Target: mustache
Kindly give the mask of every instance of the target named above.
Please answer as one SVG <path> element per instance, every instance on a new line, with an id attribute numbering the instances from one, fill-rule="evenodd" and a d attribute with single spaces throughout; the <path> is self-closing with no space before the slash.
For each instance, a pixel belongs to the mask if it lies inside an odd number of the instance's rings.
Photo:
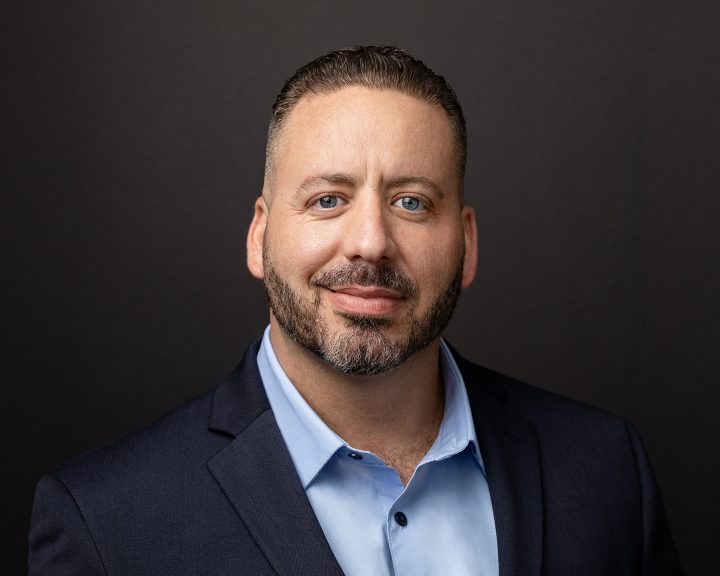
<path id="1" fill-rule="evenodd" d="M 366 263 L 352 262 L 342 265 L 320 270 L 311 277 L 310 281 L 312 285 L 323 287 L 336 287 L 352 285 L 363 286 L 375 286 L 396 291 L 403 297 L 410 297 L 416 294 L 417 288 L 415 282 L 401 272 L 387 265 L 370 265 Z"/>

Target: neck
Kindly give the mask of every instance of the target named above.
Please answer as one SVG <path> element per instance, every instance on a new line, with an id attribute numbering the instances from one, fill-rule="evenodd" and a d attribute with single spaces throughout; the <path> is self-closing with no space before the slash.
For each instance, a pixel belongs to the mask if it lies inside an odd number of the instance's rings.
<path id="1" fill-rule="evenodd" d="M 300 346 L 285 333 L 271 317 L 271 339 L 274 351 L 283 369 L 302 396 L 325 423 L 347 443 L 357 449 L 372 451 L 396 469 L 405 484 L 437 435 L 444 411 L 444 394 L 439 363 L 439 338 L 388 373 L 369 376 L 345 374 L 331 367 L 311 352 Z"/>

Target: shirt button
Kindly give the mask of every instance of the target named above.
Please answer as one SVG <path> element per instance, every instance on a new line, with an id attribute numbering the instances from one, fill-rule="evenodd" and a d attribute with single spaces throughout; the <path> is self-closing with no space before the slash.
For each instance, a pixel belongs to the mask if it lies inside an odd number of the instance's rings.
<path id="1" fill-rule="evenodd" d="M 351 452 L 347 455 L 351 458 L 355 460 L 361 460 L 363 459 L 362 455 L 358 454 L 354 452 Z"/>
<path id="2" fill-rule="evenodd" d="M 394 518 L 398 525 L 402 526 L 403 527 L 407 525 L 408 521 L 407 517 L 406 516 L 403 512 L 400 511 L 395 513 Z"/>

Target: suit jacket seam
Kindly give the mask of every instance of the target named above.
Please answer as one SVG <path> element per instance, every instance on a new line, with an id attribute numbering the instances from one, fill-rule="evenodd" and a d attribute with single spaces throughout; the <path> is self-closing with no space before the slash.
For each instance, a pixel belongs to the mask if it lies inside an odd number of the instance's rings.
<path id="1" fill-rule="evenodd" d="M 98 558 L 102 566 L 105 575 L 108 576 L 109 574 L 98 546 L 93 534 L 80 506 L 71 490 L 63 480 L 54 474 L 47 475 L 57 481 L 67 493 L 76 508 L 92 542 Z"/>
<path id="2" fill-rule="evenodd" d="M 646 500 L 641 471 L 636 450 L 636 438 L 632 438 L 638 434 L 631 430 L 631 426 L 627 420 L 621 418 L 632 457 L 635 468 L 636 477 L 638 489 L 640 493 L 640 522 L 642 529 L 641 537 L 642 547 L 642 552 L 640 556 L 640 573 L 645 575 L 645 568 L 646 560 L 645 555 L 646 533 L 647 528 L 645 521 Z"/>

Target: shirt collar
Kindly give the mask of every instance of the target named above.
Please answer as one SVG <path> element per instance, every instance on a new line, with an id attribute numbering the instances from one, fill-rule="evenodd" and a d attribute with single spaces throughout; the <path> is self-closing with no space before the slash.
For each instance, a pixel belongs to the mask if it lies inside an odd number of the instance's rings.
<path id="1" fill-rule="evenodd" d="M 265 331 L 257 356 L 258 367 L 270 405 L 303 487 L 307 488 L 324 466 L 339 449 L 351 449 L 344 440 L 329 428 L 307 403 L 286 375 L 275 354 L 270 338 L 270 325 Z M 470 406 L 461 373 L 445 342 L 441 338 L 440 359 L 445 391 L 445 405 L 443 419 L 437 438 L 420 464 L 448 458 L 470 447 L 484 474 L 485 470 L 478 447 Z"/>
<path id="2" fill-rule="evenodd" d="M 423 459 L 420 464 L 444 459 L 459 453 L 470 445 L 472 451 L 481 468 L 485 474 L 484 464 L 479 450 L 473 418 L 463 378 L 458 366 L 446 342 L 441 337 L 440 344 L 440 361 L 445 393 L 445 402 L 443 419 L 437 438 Z"/>

